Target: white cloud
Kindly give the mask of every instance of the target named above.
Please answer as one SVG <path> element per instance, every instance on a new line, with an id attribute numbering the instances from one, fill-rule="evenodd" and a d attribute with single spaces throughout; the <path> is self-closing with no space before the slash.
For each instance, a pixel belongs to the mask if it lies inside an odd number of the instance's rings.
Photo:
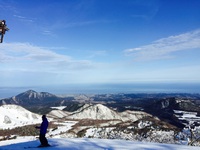
<path id="1" fill-rule="evenodd" d="M 34 22 L 35 18 L 29 18 L 19 15 L 13 15 L 13 16 L 21 21 L 28 22 Z"/>
<path id="2" fill-rule="evenodd" d="M 0 68 L 1 76 L 0 80 L 1 86 L 11 86 L 38 85 L 53 84 L 76 83 L 83 82 L 87 82 L 91 81 L 91 77 L 95 77 L 93 73 L 98 68 L 102 65 L 88 60 L 75 59 L 67 55 L 59 54 L 54 51 L 47 49 L 49 48 L 44 48 L 32 45 L 28 43 L 2 43 L 0 46 Z"/>
<path id="3" fill-rule="evenodd" d="M 7 64 L 7 67 L 12 67 L 20 69 L 31 70 L 35 69 L 36 70 L 50 71 L 63 72 L 63 70 L 69 70 L 86 69 L 93 68 L 94 66 L 93 62 L 86 60 L 77 60 L 67 55 L 62 55 L 54 52 L 45 48 L 35 46 L 28 43 L 4 43 L 0 45 L 0 63 Z"/>
<path id="4" fill-rule="evenodd" d="M 147 60 L 164 59 L 173 57 L 173 52 L 185 50 L 189 50 L 197 48 L 200 48 L 200 29 L 193 31 L 178 35 L 174 36 L 166 37 L 168 38 L 163 38 L 154 42 L 151 44 L 143 46 L 125 50 L 125 54 L 129 56 L 134 56 L 135 61 L 136 60 L 143 61 Z"/>

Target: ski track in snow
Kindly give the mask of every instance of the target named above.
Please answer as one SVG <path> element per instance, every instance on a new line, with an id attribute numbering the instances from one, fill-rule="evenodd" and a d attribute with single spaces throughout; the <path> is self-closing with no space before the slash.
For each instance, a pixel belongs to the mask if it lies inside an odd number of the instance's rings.
<path id="1" fill-rule="evenodd" d="M 120 140 L 99 139 L 81 138 L 58 138 L 48 139 L 50 144 L 52 145 L 52 147 L 38 148 L 36 147 L 41 144 L 38 140 L 34 140 L 30 141 L 30 139 L 26 138 L 22 138 L 24 139 L 20 139 L 5 141 L 0 142 L 0 150 L 27 150 L 25 149 L 36 150 L 40 149 L 47 150 L 189 150 L 187 149 L 194 150 L 199 150 L 200 148 L 198 147 L 185 146 L 181 145 L 170 144 L 150 143 L 132 141 Z M 31 148 L 26 148 L 28 147 L 33 147 Z"/>

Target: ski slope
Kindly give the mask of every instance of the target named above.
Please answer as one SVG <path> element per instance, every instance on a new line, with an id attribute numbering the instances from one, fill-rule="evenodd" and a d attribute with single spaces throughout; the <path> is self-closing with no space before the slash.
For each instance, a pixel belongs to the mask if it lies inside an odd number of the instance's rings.
<path id="1" fill-rule="evenodd" d="M 36 147 L 40 144 L 38 140 L 32 140 L 35 138 L 27 137 L 22 137 L 17 139 L 13 140 L 4 141 L 0 142 L 0 150 L 25 150 L 23 149 L 32 150 L 36 150 L 40 149 L 47 150 L 189 150 L 187 149 L 194 150 L 199 150 L 200 148 L 198 147 L 192 147 L 180 145 L 170 144 L 151 143 L 133 142 L 135 141 L 117 140 L 100 139 L 82 138 L 58 138 L 48 139 L 50 144 L 52 145 L 51 147 L 39 148 Z"/>

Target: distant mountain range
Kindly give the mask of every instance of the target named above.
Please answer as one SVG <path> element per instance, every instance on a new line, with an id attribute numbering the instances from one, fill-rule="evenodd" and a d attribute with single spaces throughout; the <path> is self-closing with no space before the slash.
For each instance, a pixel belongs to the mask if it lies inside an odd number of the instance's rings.
<path id="1" fill-rule="evenodd" d="M 161 94 L 121 94 L 116 94 L 86 95 L 84 94 L 71 96 L 61 97 L 45 92 L 37 92 L 33 90 L 29 90 L 13 97 L 0 100 L 0 124 L 0 129 L 13 128 L 18 127 L 19 130 L 12 130 L 13 134 L 22 135 L 21 128 L 24 131 L 28 127 L 19 127 L 32 124 L 27 132 L 26 130 L 27 135 L 32 134 L 32 130 L 35 134 L 34 124 L 41 123 L 41 114 L 46 114 L 51 123 L 48 135 L 52 136 L 73 137 L 83 137 L 106 138 L 116 138 L 134 140 L 139 140 L 159 142 L 164 142 L 159 136 L 164 135 L 164 141 L 171 143 L 177 143 L 175 138 L 180 130 L 185 126 L 191 125 L 191 123 L 200 122 L 200 96 L 197 94 Z M 0 134 L 4 140 L 8 131 L 2 132 Z M 195 124 L 196 127 L 200 126 L 199 124 Z"/>
<path id="2" fill-rule="evenodd" d="M 174 132 L 178 131 L 176 127 L 169 124 L 160 120 L 156 117 L 144 112 L 140 111 L 130 111 L 118 112 L 111 109 L 101 104 L 85 104 L 76 111 L 72 112 L 68 112 L 61 110 L 53 110 L 47 114 L 46 114 L 49 121 L 51 121 L 49 128 L 47 136 L 54 137 L 87 137 L 115 139 L 123 139 L 130 140 L 137 139 L 144 140 L 148 139 L 148 141 L 162 142 L 164 138 L 166 143 L 174 143 Z M 17 136 L 24 135 L 37 135 L 34 129 L 35 124 L 41 123 L 41 116 L 31 112 L 18 105 L 4 105 L 0 107 L 0 118 L 3 122 L 0 122 L 0 129 L 9 129 L 4 131 L 1 130 L 0 135 L 0 140 L 4 140 L 7 139 L 7 134 L 14 135 L 16 136 L 9 136 L 11 139 Z M 160 139 L 160 134 L 167 135 Z"/>
<path id="3" fill-rule="evenodd" d="M 189 122 L 187 119 L 183 119 L 179 120 L 176 116 L 175 114 L 175 110 L 179 110 L 189 112 L 195 112 L 197 113 L 197 117 L 200 116 L 200 107 L 199 102 L 200 100 L 196 100 L 185 98 L 181 98 L 172 97 L 168 98 L 162 99 L 154 102 L 145 107 L 145 111 L 166 121 L 179 127 L 183 127 L 184 125 L 182 124 L 189 124 Z M 200 122 L 200 119 L 199 120 Z"/>
<path id="4" fill-rule="evenodd" d="M 62 97 L 59 97 L 53 94 L 51 94 L 47 92 L 37 92 L 33 90 L 29 90 L 9 98 L 1 99 L 0 101 L 0 105 L 11 104 L 19 105 L 31 111 L 36 113 L 45 114 L 52 110 L 50 107 L 62 105 L 62 104 L 65 105 L 65 99 L 64 101 Z M 67 102 L 67 99 L 66 100 Z"/>
<path id="5" fill-rule="evenodd" d="M 85 119 L 102 120 L 113 120 L 130 121 L 135 121 L 144 117 L 148 117 L 147 116 L 151 117 L 153 116 L 149 114 L 141 111 L 130 111 L 118 112 L 111 109 L 101 104 L 85 104 L 77 110 L 73 112 L 69 112 L 58 110 L 53 110 L 47 115 L 49 115 L 55 118 L 58 118 L 62 116 L 62 118 L 64 117 L 68 119 Z"/>
<path id="6" fill-rule="evenodd" d="M 81 118 L 87 118 L 100 119 L 108 117 L 107 119 L 119 119 L 122 114 L 115 114 L 116 111 L 120 112 L 124 113 L 126 111 L 142 111 L 157 117 L 170 123 L 177 126 L 181 127 L 183 122 L 180 121 L 175 115 L 174 110 L 178 110 L 192 112 L 196 112 L 198 117 L 200 114 L 200 95 L 198 94 L 177 93 L 167 94 L 163 93 L 153 94 L 139 93 L 141 94 L 115 94 L 87 95 L 83 94 L 71 96 L 61 97 L 51 94 L 47 92 L 37 92 L 33 90 L 29 90 L 25 92 L 12 97 L 0 100 L 0 105 L 11 104 L 19 105 L 31 111 L 36 113 L 45 114 L 50 112 L 54 109 L 51 107 L 63 106 L 67 106 L 64 108 L 64 112 L 60 112 L 61 114 L 65 114 L 65 112 L 73 112 L 69 117 L 74 119 Z M 108 112 L 107 108 L 108 108 L 115 111 L 109 111 Z M 93 104 L 105 104 L 103 105 L 95 105 Z M 108 116 L 112 116 L 111 118 Z M 126 116 L 126 114 L 123 115 Z"/>
<path id="7" fill-rule="evenodd" d="M 67 120 L 71 119 L 72 120 L 104 120 L 109 122 L 115 120 L 116 123 L 113 124 L 115 124 L 119 122 L 134 121 L 136 121 L 143 118 L 148 117 L 154 118 L 153 116 L 144 112 L 140 111 L 141 112 L 135 111 L 127 111 L 120 113 L 113 110 L 101 104 L 85 104 L 80 108 L 76 111 L 72 112 L 68 112 L 61 110 L 53 110 L 47 114 L 46 114 L 50 120 L 54 119 L 54 121 L 58 119 L 62 119 Z M 36 114 L 29 111 L 18 105 L 12 105 L 4 105 L 0 106 L 0 110 L 1 114 L 0 113 L 0 118 L 3 122 L 0 122 L 0 128 L 3 129 L 13 128 L 26 125 L 40 123 L 41 121 L 41 115 Z"/>
<path id="8" fill-rule="evenodd" d="M 15 104 L 23 106 L 40 105 L 51 102 L 55 102 L 56 101 L 61 100 L 61 98 L 49 93 L 45 92 L 37 92 L 33 90 L 29 90 L 25 92 L 17 95 L 18 96 L 13 96 L 13 97 L 0 100 L 0 105 L 7 104 Z"/>

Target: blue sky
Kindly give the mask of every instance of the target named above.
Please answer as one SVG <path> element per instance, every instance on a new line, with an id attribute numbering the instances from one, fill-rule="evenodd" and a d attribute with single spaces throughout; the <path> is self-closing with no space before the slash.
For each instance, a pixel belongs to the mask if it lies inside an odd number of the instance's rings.
<path id="1" fill-rule="evenodd" d="M 5 34 L 4 43 L 0 44 L 0 80 L 1 86 L 26 86 L 53 85 L 77 83 L 117 83 L 162 82 L 200 82 L 200 0 L 0 0 L 0 19 L 6 20 L 7 25 L 10 30 Z"/>

